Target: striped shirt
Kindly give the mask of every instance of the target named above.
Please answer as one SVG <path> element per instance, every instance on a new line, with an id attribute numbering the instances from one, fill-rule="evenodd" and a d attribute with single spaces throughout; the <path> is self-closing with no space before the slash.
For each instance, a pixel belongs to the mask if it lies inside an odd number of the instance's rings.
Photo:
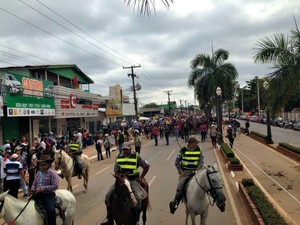
<path id="1" fill-rule="evenodd" d="M 20 175 L 19 173 L 22 169 L 22 164 L 18 161 L 8 161 L 5 166 L 4 169 L 5 172 L 6 170 L 6 180 L 13 180 L 20 179 Z"/>
<path id="2" fill-rule="evenodd" d="M 32 191 L 36 190 L 39 186 L 40 187 L 42 191 L 49 192 L 53 192 L 58 188 L 59 182 L 59 178 L 56 172 L 53 170 L 49 168 L 49 169 L 44 171 L 38 170 L 31 188 Z"/>

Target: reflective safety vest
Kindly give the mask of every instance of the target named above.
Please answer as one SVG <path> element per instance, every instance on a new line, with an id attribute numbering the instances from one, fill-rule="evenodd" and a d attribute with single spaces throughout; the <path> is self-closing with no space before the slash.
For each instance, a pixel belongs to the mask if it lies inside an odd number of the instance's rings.
<path id="1" fill-rule="evenodd" d="M 132 155 L 126 156 L 118 155 L 116 161 L 117 165 L 121 168 L 121 173 L 126 174 L 130 177 L 137 176 L 139 172 L 138 173 L 138 168 L 137 164 L 138 160 L 138 153 L 133 153 Z"/>
<path id="2" fill-rule="evenodd" d="M 189 149 L 186 147 L 185 146 L 182 150 L 182 162 L 181 164 L 184 169 L 193 170 L 197 169 L 199 162 L 201 151 L 199 146 L 198 146 L 194 149 Z"/>
<path id="3" fill-rule="evenodd" d="M 78 142 L 74 143 L 70 143 L 69 145 L 69 148 L 71 152 L 76 151 L 77 151 L 78 153 L 79 149 L 80 146 Z"/>

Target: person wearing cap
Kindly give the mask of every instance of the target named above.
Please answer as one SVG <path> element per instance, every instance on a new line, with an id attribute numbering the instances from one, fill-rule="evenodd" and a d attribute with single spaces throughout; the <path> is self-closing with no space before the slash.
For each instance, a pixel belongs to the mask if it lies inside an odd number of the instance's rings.
<path id="1" fill-rule="evenodd" d="M 213 148 L 216 148 L 216 143 L 217 133 L 217 129 L 214 123 L 211 125 L 210 132 L 210 137 L 212 142 Z"/>
<path id="2" fill-rule="evenodd" d="M 144 178 L 148 171 L 150 167 L 147 161 L 141 158 L 139 154 L 135 152 L 131 152 L 131 147 L 130 142 L 124 142 L 122 146 L 122 152 L 118 154 L 116 158 L 116 162 L 114 168 L 115 175 L 118 176 L 122 174 L 127 177 L 131 185 L 132 190 L 135 196 L 137 201 L 137 205 L 135 209 L 134 217 L 135 215 L 137 220 L 137 212 L 140 209 L 142 201 L 142 191 L 140 187 L 140 181 Z M 107 220 L 100 225 L 112 225 L 113 221 L 110 208 L 111 202 L 111 197 L 114 191 L 115 186 L 113 184 L 106 195 L 105 202 L 107 209 Z M 139 167 L 142 167 L 143 170 L 141 174 L 138 170 Z"/>
<path id="3" fill-rule="evenodd" d="M 6 179 L 5 183 L 4 190 L 5 191 L 9 190 L 9 194 L 16 198 L 18 198 L 18 192 L 20 185 L 20 177 L 21 177 L 25 180 L 24 174 L 22 169 L 22 165 L 18 160 L 18 154 L 15 153 L 11 155 L 10 161 L 9 161 L 5 164 L 4 169 L 5 174 L 6 172 Z"/>
<path id="4" fill-rule="evenodd" d="M 104 140 L 103 144 L 105 148 L 106 152 L 106 158 L 110 158 L 111 157 L 110 146 L 111 145 L 109 139 L 109 135 L 106 133 L 104 136 Z"/>
<path id="5" fill-rule="evenodd" d="M 228 125 L 227 133 L 226 137 L 228 138 L 231 149 L 233 146 L 234 138 L 234 134 L 233 130 L 232 125 Z"/>
<path id="6" fill-rule="evenodd" d="M 194 175 L 196 171 L 202 168 L 204 163 L 204 158 L 200 147 L 198 144 L 199 142 L 197 138 L 192 136 L 188 138 L 187 142 L 187 146 L 183 147 L 178 154 L 175 161 L 175 165 L 179 175 L 178 183 L 177 185 L 176 194 L 174 200 L 169 203 L 170 210 L 171 214 L 174 214 L 180 202 L 183 197 L 183 191 L 185 186 L 188 182 Z"/>
<path id="7" fill-rule="evenodd" d="M 51 169 L 51 165 L 53 161 L 53 160 L 50 155 L 45 154 L 44 153 L 38 161 L 37 159 L 39 169 L 36 174 L 35 178 L 31 187 L 31 190 L 33 194 L 33 199 L 38 200 L 40 201 L 43 207 L 46 211 L 48 223 L 50 225 L 56 225 L 56 216 L 55 207 L 56 201 L 55 194 L 55 190 L 57 190 L 59 185 L 59 178 L 57 174 L 54 170 Z"/>
<path id="8" fill-rule="evenodd" d="M 140 135 L 139 130 L 135 129 L 137 130 L 134 130 L 134 136 L 135 152 L 136 152 L 140 154 L 142 140 Z"/>
<path id="9" fill-rule="evenodd" d="M 26 164 L 27 157 L 27 153 L 24 149 L 23 147 L 19 146 L 18 145 L 15 149 L 15 153 L 18 155 L 18 159 L 22 166 L 22 171 L 24 175 L 25 176 L 27 168 L 27 162 Z M 25 179 L 24 180 L 22 176 L 20 178 L 20 182 L 23 192 L 23 197 L 28 197 L 28 190 L 27 185 Z"/>
<path id="10" fill-rule="evenodd" d="M 122 151 L 122 144 L 123 144 L 125 140 L 124 133 L 120 130 L 119 129 L 117 136 L 117 140 L 119 152 L 120 154 Z"/>
<path id="11" fill-rule="evenodd" d="M 69 153 L 73 158 L 73 159 L 77 161 L 78 168 L 77 171 L 78 179 L 81 179 L 82 174 L 83 164 L 81 156 L 82 152 L 81 142 L 78 139 L 77 133 L 76 135 L 75 132 L 72 136 L 72 138 L 69 144 L 68 143 L 69 149 Z"/>

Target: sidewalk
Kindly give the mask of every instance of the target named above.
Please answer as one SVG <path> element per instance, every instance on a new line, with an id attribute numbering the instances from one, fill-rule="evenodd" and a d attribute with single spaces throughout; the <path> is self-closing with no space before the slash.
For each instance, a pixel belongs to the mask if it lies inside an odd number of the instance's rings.
<path id="1" fill-rule="evenodd" d="M 299 182 L 300 184 L 299 172 L 300 164 L 295 161 L 274 150 L 274 146 L 268 146 L 257 141 L 241 133 L 235 140 L 233 150 L 237 158 L 239 158 L 244 167 L 242 171 L 237 171 L 231 172 L 232 181 L 238 190 L 237 182 L 239 182 L 244 178 L 252 178 L 257 186 L 264 192 L 266 196 L 273 205 L 289 223 L 287 224 L 300 224 L 299 203 L 300 202 L 292 198 L 299 199 L 300 193 Z M 218 155 L 224 158 L 221 154 Z M 225 141 L 229 141 L 226 138 Z"/>

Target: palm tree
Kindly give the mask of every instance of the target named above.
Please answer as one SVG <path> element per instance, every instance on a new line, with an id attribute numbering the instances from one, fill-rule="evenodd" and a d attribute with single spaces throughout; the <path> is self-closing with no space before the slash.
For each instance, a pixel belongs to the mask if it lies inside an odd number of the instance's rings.
<path id="1" fill-rule="evenodd" d="M 138 10 L 140 15 L 151 15 L 151 12 L 155 12 L 156 11 L 155 4 L 155 0 L 124 0 L 125 4 L 126 4 L 131 7 L 133 7 L 134 10 Z M 162 3 L 168 8 L 169 8 L 170 4 L 173 3 L 173 0 L 161 0 Z"/>
<path id="2" fill-rule="evenodd" d="M 190 66 L 192 70 L 189 77 L 188 82 L 188 87 L 194 87 L 195 93 L 200 105 L 204 105 L 208 104 L 213 103 L 216 95 L 216 88 L 219 87 L 222 89 L 222 101 L 229 101 L 233 99 L 235 91 L 236 84 L 236 80 L 238 76 L 238 72 L 233 64 L 224 62 L 229 58 L 229 52 L 223 49 L 218 49 L 210 56 L 206 54 L 199 54 L 191 61 Z"/>
<path id="3" fill-rule="evenodd" d="M 298 28 L 296 21 L 295 24 L 295 28 L 291 32 L 291 36 L 286 36 L 283 34 L 274 35 L 266 38 L 258 42 L 256 50 L 258 50 L 254 56 L 254 63 L 272 63 L 274 71 L 266 75 L 269 83 L 268 91 L 269 95 L 268 106 L 272 114 L 275 114 L 281 110 L 299 87 L 300 69 L 300 32 Z"/>

